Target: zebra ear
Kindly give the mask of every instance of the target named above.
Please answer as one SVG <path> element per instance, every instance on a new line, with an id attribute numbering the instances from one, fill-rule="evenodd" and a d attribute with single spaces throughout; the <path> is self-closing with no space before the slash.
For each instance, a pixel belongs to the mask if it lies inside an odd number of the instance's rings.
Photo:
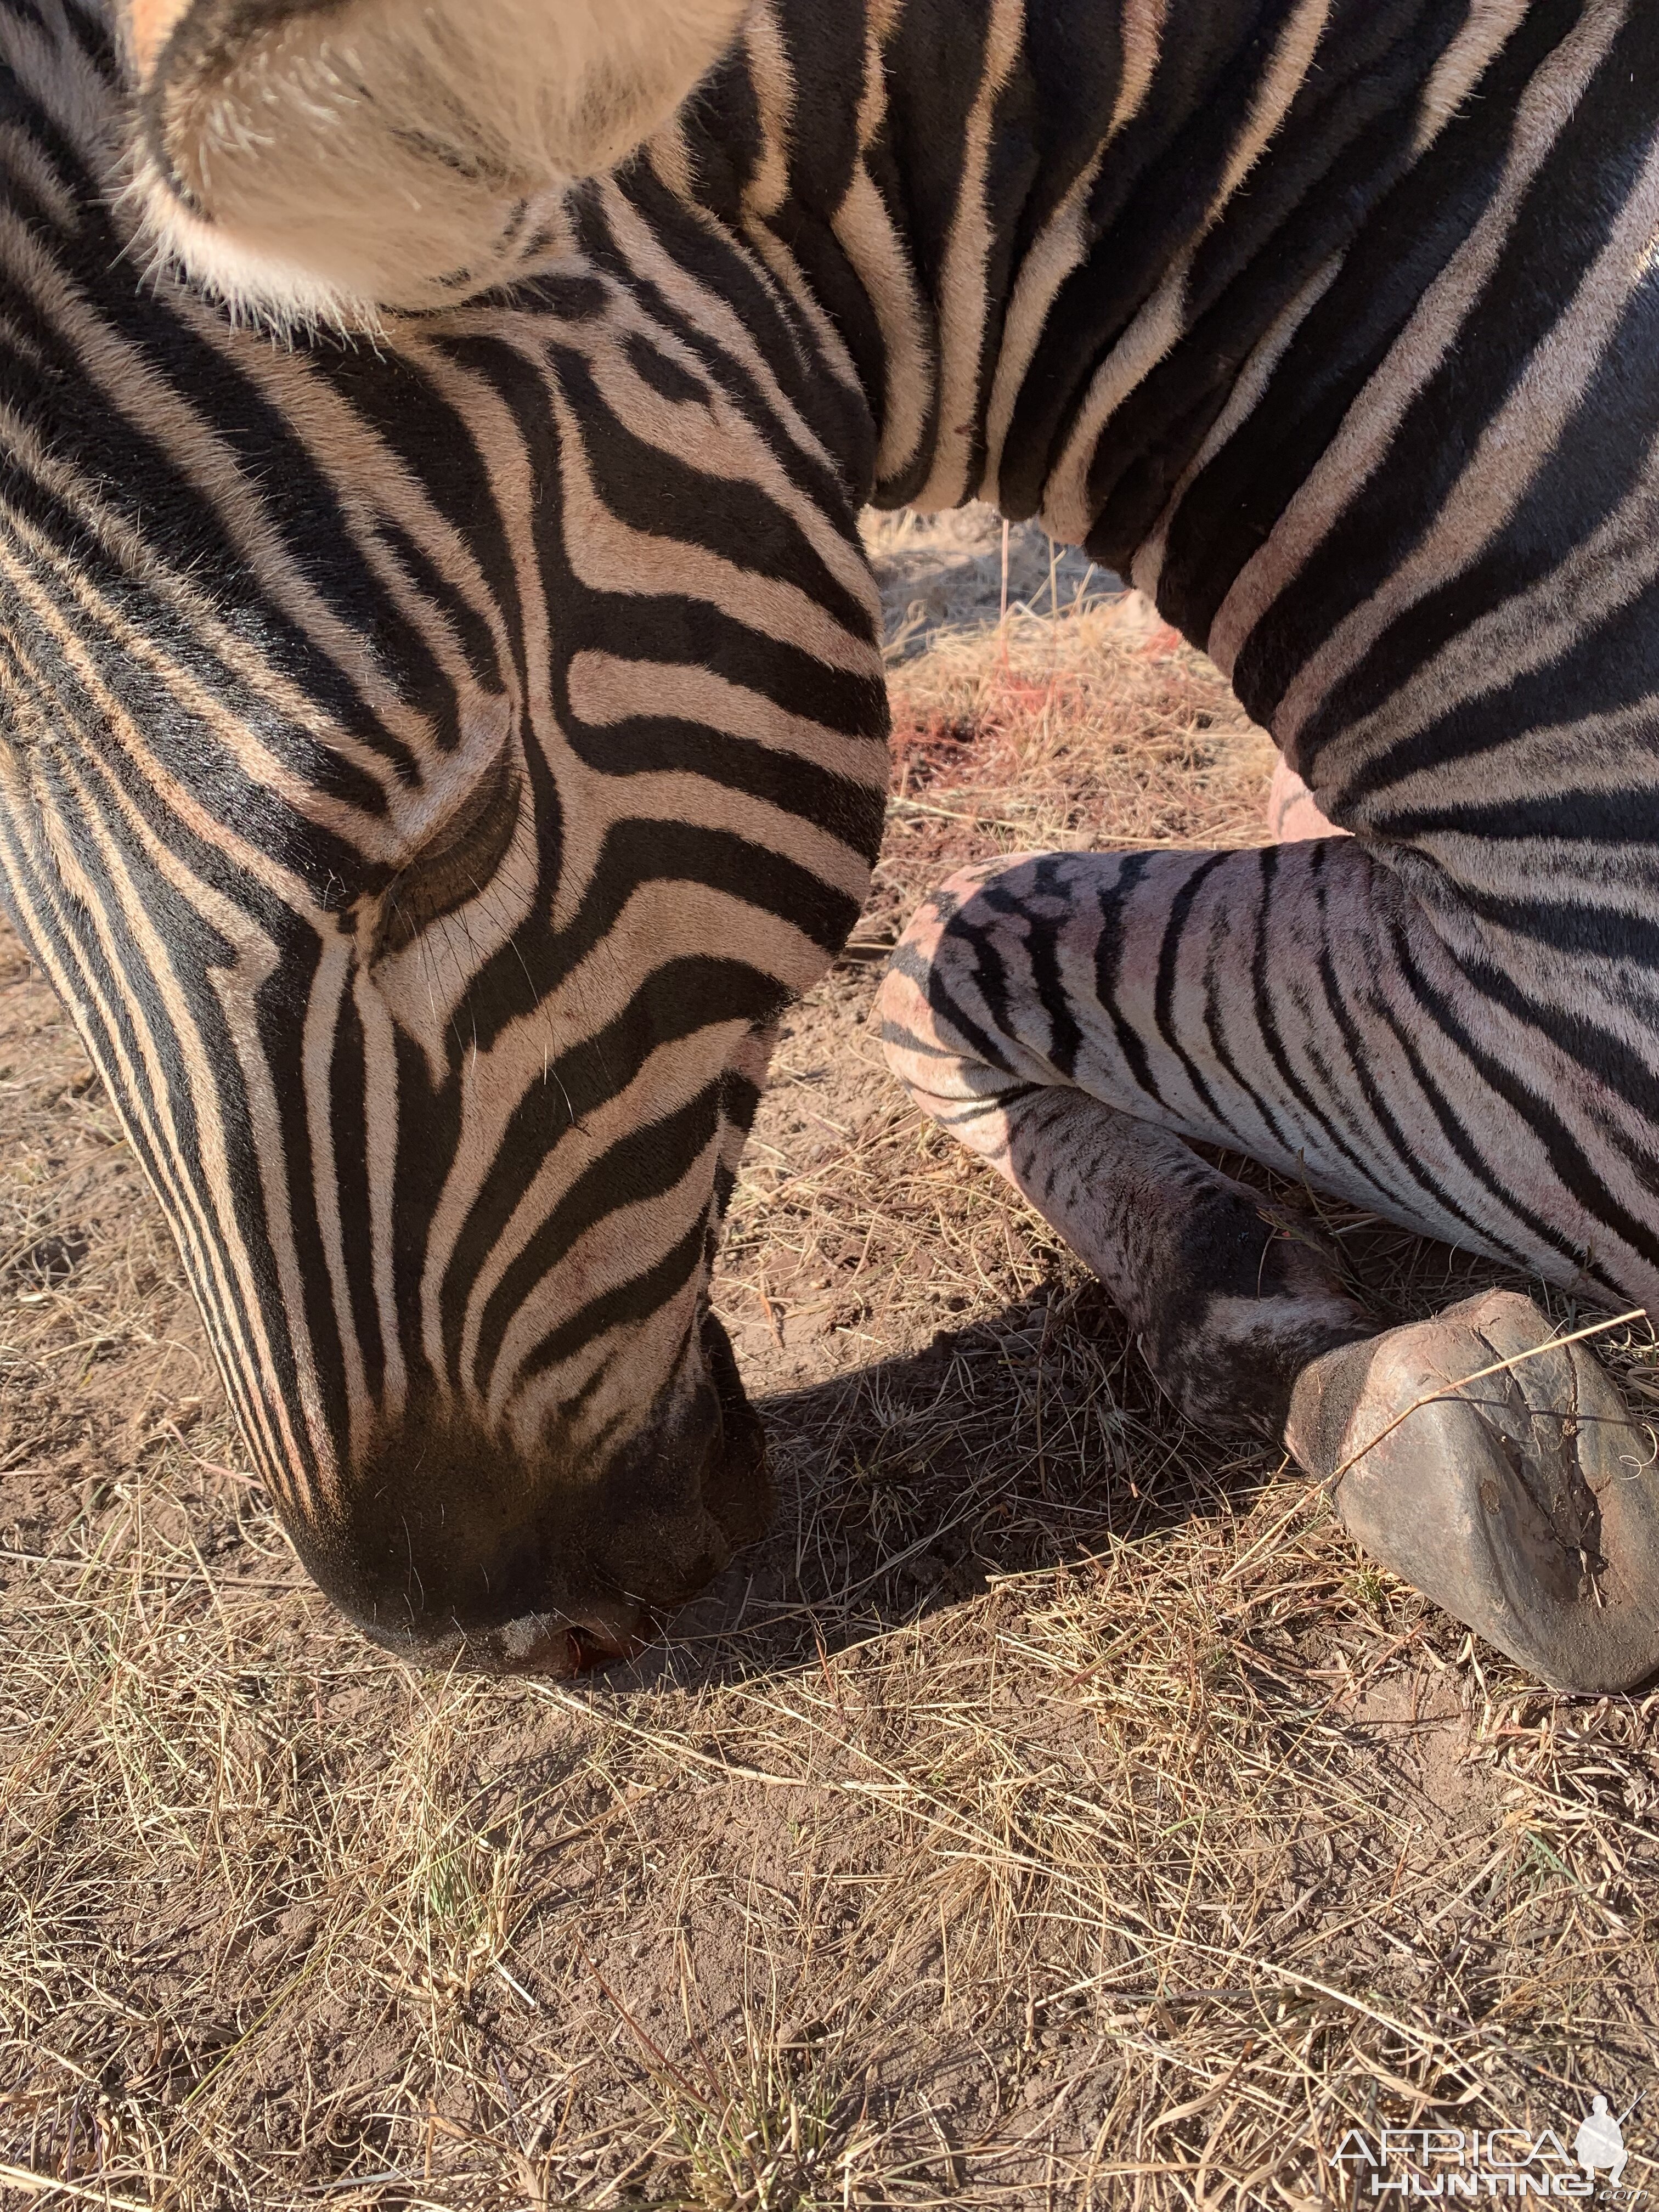
<path id="1" fill-rule="evenodd" d="M 613 166 L 673 112 L 735 34 L 747 0 L 124 0 L 124 33 L 137 89 L 134 179 L 145 228 L 159 251 L 236 304 L 281 319 L 372 320 L 374 308 L 434 306 L 489 281 L 501 270 L 527 198 Z"/>

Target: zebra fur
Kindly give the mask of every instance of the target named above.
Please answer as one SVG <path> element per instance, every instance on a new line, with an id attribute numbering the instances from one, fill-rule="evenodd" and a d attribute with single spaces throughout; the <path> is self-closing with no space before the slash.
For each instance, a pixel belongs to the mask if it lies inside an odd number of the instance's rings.
<path id="1" fill-rule="evenodd" d="M 879 833 L 884 725 L 875 596 L 855 536 L 859 507 L 990 498 L 1130 574 L 1224 665 L 1325 816 L 1462 967 L 1536 1002 L 1595 1084 L 1630 1078 L 1629 1123 L 1594 1170 L 1626 1216 L 1640 1217 L 1650 861 L 1607 817 L 1639 819 L 1652 780 L 1645 693 L 1608 708 L 1549 672 L 1647 591 L 1640 488 L 1599 495 L 1595 467 L 1646 481 L 1639 336 L 1655 209 L 1659 23 L 1628 0 L 872 0 L 731 9 L 555 6 L 516 31 L 487 6 L 265 11 L 148 0 L 111 20 L 67 0 L 0 0 L 9 101 L 0 160 L 7 363 L 0 374 L 0 869 L 24 938 L 71 1008 L 173 1224 L 249 1442 L 314 1572 L 371 1629 L 434 1657 L 556 1666 L 619 1647 L 708 1576 L 763 1515 L 760 1453 L 705 1294 L 719 1225 L 781 1008 L 824 970 L 860 906 Z M 1447 747 L 1436 716 L 1449 696 L 1479 720 L 1494 668 L 1537 684 L 1540 720 Z M 1576 432 L 1591 468 L 1552 492 L 1551 455 Z M 1534 572 L 1513 592 L 1495 571 L 1525 532 Z M 1498 775 L 1458 798 L 1462 759 L 1491 754 Z M 1621 416 L 1595 380 L 1623 374 L 1636 396 Z M 1490 605 L 1458 598 L 1486 561 Z"/>

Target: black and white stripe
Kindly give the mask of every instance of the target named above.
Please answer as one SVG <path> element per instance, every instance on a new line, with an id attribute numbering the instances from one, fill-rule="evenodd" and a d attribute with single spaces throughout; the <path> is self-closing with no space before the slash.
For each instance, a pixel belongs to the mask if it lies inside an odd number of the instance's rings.
<path id="1" fill-rule="evenodd" d="M 762 0 L 689 100 L 613 174 L 531 190 L 465 134 L 536 78 L 534 21 L 493 45 L 465 13 L 420 11 L 464 57 L 454 97 L 422 140 L 407 52 L 388 60 L 380 104 L 358 102 L 335 234 L 302 205 L 314 148 L 280 116 L 231 147 L 198 143 L 204 70 L 258 36 L 219 0 L 139 0 L 118 24 L 69 0 L 0 0 L 0 867 L 26 939 L 74 1012 L 173 1225 L 260 1467 L 323 1580 L 385 1633 L 544 1662 L 570 1626 L 613 1649 L 643 1607 L 667 1605 L 753 1524 L 762 1485 L 728 1355 L 702 1311 L 720 1219 L 781 1006 L 827 963 L 856 915 L 879 835 L 884 728 L 876 605 L 854 520 L 872 497 L 890 504 L 992 498 L 1128 573 L 1229 670 L 1331 821 L 1353 836 L 1279 860 L 1117 861 L 1003 885 L 1001 936 L 956 898 L 934 912 L 889 990 L 902 1072 L 975 1110 L 1018 1083 L 1081 1086 L 1145 1121 L 1236 1143 L 1364 1196 L 1398 1218 L 1644 1297 L 1659 1287 L 1651 1092 L 1653 244 L 1659 233 L 1659 21 L 1635 0 Z M 238 302 L 346 319 L 374 274 L 375 131 L 397 126 L 397 162 L 430 159 L 431 267 L 405 204 L 385 230 L 398 277 L 372 338 L 315 329 L 276 345 L 163 263 L 137 222 Z M 698 36 L 725 44 L 731 7 L 683 11 L 672 70 L 601 62 L 617 112 L 653 122 Z M 637 61 L 659 0 L 618 0 L 616 34 Z M 376 84 L 376 33 L 361 25 L 350 83 Z"/>

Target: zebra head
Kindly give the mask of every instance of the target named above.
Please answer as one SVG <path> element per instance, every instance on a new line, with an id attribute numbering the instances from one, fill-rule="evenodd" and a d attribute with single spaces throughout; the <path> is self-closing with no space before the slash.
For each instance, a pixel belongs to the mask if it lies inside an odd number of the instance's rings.
<path id="1" fill-rule="evenodd" d="M 104 191 L 72 192 L 9 275 L 46 375 L 14 382 L 0 453 L 0 872 L 22 934 L 70 1007 L 172 1222 L 243 1430 L 315 1579 L 374 1634 L 427 1660 L 559 1671 L 627 1648 L 762 1529 L 769 1502 L 762 1441 L 707 1295 L 720 1224 L 782 1007 L 823 972 L 860 908 L 880 829 L 885 719 L 874 594 L 856 542 L 856 500 L 811 424 L 811 374 L 790 396 L 769 364 L 801 352 L 783 319 L 771 348 L 710 301 L 711 336 L 629 273 L 665 249 L 611 185 L 590 192 L 582 235 L 556 193 L 544 212 L 535 283 L 386 326 L 375 343 L 277 346 L 167 276 L 137 297 Z M 125 28 L 173 174 L 221 177 L 163 97 L 168 69 L 234 64 L 238 26 L 294 29 L 285 11 L 139 6 Z M 197 196 L 177 230 L 242 297 L 282 257 Z M 64 44 L 91 80 L 108 66 L 85 39 Z M 653 77 L 635 123 L 673 92 Z M 364 270 L 325 271 L 340 297 Z"/>

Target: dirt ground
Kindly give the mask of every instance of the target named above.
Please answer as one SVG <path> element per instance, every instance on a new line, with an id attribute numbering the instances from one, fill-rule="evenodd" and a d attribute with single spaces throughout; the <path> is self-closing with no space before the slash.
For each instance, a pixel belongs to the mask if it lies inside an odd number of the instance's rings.
<path id="1" fill-rule="evenodd" d="M 1652 2187 L 1659 2083 L 1659 1698 L 1558 1699 L 1364 1560 L 1277 1453 L 1218 1449 L 1160 1401 L 1101 1293 L 1009 1193 L 919 1121 L 884 1074 L 867 1021 L 883 951 L 919 895 L 960 860 L 1034 845 L 1255 842 L 1271 755 L 1214 673 L 1099 573 L 1016 532 L 1005 588 L 1000 528 L 977 514 L 872 525 L 892 639 L 896 799 L 877 888 L 848 955 L 788 1023 L 736 1201 L 718 1295 L 772 1438 L 780 1521 L 639 1664 L 575 1686 L 422 1677 L 361 1641 L 311 1589 L 246 1473 L 165 1233 L 66 1023 L 9 939 L 0 973 L 0 2203 L 179 2208 L 535 2207 L 1315 2207 L 1354 2201 L 1339 2154 L 1351 2127 L 1554 2128 L 1568 2144 L 1599 2090 L 1626 2118 L 1626 2186 Z M 1331 1217 L 1356 1279 L 1384 1322 L 1425 1312 L 1494 1273 L 1349 1213 Z M 1659 1399 L 1659 1358 L 1645 1329 L 1601 1346 L 1638 1402 Z"/>

